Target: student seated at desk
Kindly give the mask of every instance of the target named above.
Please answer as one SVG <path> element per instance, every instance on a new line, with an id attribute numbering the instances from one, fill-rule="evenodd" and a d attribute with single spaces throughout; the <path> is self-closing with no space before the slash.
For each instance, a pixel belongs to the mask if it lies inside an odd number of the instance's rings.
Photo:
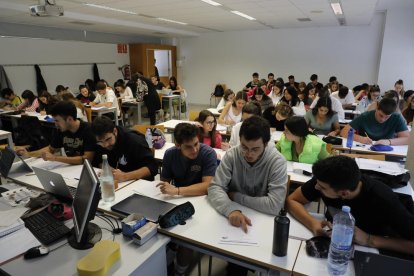
<path id="1" fill-rule="evenodd" d="M 217 106 L 218 113 L 219 112 L 221 112 L 227 104 L 228 103 L 233 101 L 235 97 L 235 93 L 230 89 L 226 89 L 224 92 L 224 94 L 219 103 Z"/>
<path id="2" fill-rule="evenodd" d="M 216 118 L 212 115 L 214 114 L 207 110 L 204 110 L 200 111 L 199 115 L 195 120 L 200 128 L 199 141 L 200 141 L 204 144 L 211 146 L 212 148 L 216 148 L 221 149 L 222 141 L 222 137 L 220 133 L 216 130 L 217 123 Z"/>
<path id="3" fill-rule="evenodd" d="M 326 149 L 326 143 L 320 138 L 309 131 L 306 121 L 303 117 L 294 116 L 287 119 L 285 123 L 285 130 L 280 139 L 276 145 L 277 150 L 289 161 L 312 164 L 319 160 L 324 159 L 329 156 L 329 154 Z"/>
<path id="4" fill-rule="evenodd" d="M 121 99 L 134 99 L 132 91 L 127 85 L 126 87 L 124 80 L 120 79 L 114 83 L 114 87 L 116 91 Z"/>
<path id="5" fill-rule="evenodd" d="M 13 90 L 9 88 L 4 88 L 1 92 L 1 97 L 6 100 L 5 101 L 6 105 L 8 105 L 14 108 L 15 108 L 20 105 L 23 101 L 21 97 L 15 94 Z"/>
<path id="6" fill-rule="evenodd" d="M 96 167 L 101 167 L 102 159 L 102 154 L 107 154 L 109 165 L 113 168 L 112 172 L 115 180 L 121 182 L 129 180 L 144 179 L 152 181 L 157 173 L 158 167 L 155 161 L 153 154 L 149 148 L 144 135 L 135 131 L 126 129 L 122 127 L 116 127 L 110 119 L 106 117 L 98 117 L 93 122 L 91 126 L 92 131 L 96 138 L 97 146 L 94 159 L 92 164 Z"/>
<path id="7" fill-rule="evenodd" d="M 282 102 L 274 106 L 270 107 L 264 111 L 262 116 L 269 122 L 271 128 L 275 128 L 278 131 L 283 131 L 286 119 L 292 117 L 294 114 L 292 107 L 287 104 Z"/>
<path id="8" fill-rule="evenodd" d="M 304 104 L 300 99 L 298 95 L 297 91 L 294 87 L 290 86 L 284 90 L 284 95 L 281 99 L 280 102 L 284 102 L 285 103 L 292 107 L 294 114 L 300 116 L 304 116 L 306 112 Z"/>
<path id="9" fill-rule="evenodd" d="M 95 100 L 96 96 L 92 93 L 86 85 L 79 85 L 79 92 L 80 92 L 76 97 L 76 99 L 80 101 L 81 103 L 86 105 Z"/>
<path id="10" fill-rule="evenodd" d="M 376 144 L 393 145 L 408 145 L 409 132 L 404 119 L 400 113 L 395 112 L 397 104 L 393 99 L 387 98 L 383 98 L 380 102 L 376 110 L 369 111 L 365 112 L 353 120 L 341 130 L 340 135 L 346 138 L 351 127 L 359 134 L 354 135 L 354 141 L 365 144 L 372 144 L 374 140 Z"/>
<path id="11" fill-rule="evenodd" d="M 403 196 L 393 192 L 386 184 L 379 182 L 361 174 L 357 164 L 354 159 L 344 156 L 334 156 L 318 162 L 314 164 L 312 169 L 314 177 L 296 190 L 289 196 L 286 203 L 288 211 L 300 222 L 306 226 L 316 236 L 329 235 L 323 228 L 327 226 L 331 227 L 332 218 L 344 205 L 351 206 L 351 213 L 355 219 L 354 244 L 406 253 L 414 255 L 414 216 L 411 196 L 407 196 L 412 205 L 406 207 L 400 200 Z M 329 221 L 320 221 L 311 216 L 304 206 L 309 203 L 321 198 L 327 207 L 326 217 Z"/>
<path id="12" fill-rule="evenodd" d="M 185 123 L 179 123 L 174 130 L 174 137 L 176 146 L 167 150 L 164 156 L 161 177 L 161 182 L 157 186 L 163 194 L 185 196 L 198 196 L 207 194 L 207 189 L 215 173 L 217 165 L 217 156 L 214 150 L 210 147 L 199 142 L 199 128 L 193 124 Z M 177 248 L 177 262 L 175 266 L 175 275 L 184 275 L 189 265 L 189 261 L 192 254 L 192 250 L 184 247 Z"/>
<path id="13" fill-rule="evenodd" d="M 88 123 L 82 122 L 76 118 L 77 111 L 75 105 L 70 102 L 63 101 L 58 103 L 51 109 L 51 114 L 55 121 L 56 128 L 53 133 L 50 145 L 37 151 L 28 152 L 24 149 L 16 151 L 20 154 L 31 157 L 41 157 L 46 161 L 57 161 L 75 165 L 82 164 L 84 159 L 93 160 L 96 143 L 95 138 Z M 58 156 L 53 154 L 63 147 L 67 156 Z"/>
<path id="14" fill-rule="evenodd" d="M 96 88 L 97 92 L 98 92 L 94 101 L 90 102 L 91 107 L 104 107 L 108 108 L 115 107 L 117 116 L 120 116 L 120 110 L 118 104 L 118 100 L 113 90 L 111 89 L 107 89 L 107 85 L 103 81 L 99 81 L 98 83 L 97 81 Z M 113 117 L 112 113 L 110 116 L 112 115 L 111 119 L 118 119 Z M 104 114 L 107 116 L 110 114 Z"/>
<path id="15" fill-rule="evenodd" d="M 38 112 L 42 115 L 50 114 L 51 110 L 53 107 L 58 101 L 58 99 L 54 96 L 52 96 L 49 92 L 45 91 L 41 93 L 39 97 L 39 105 Z"/>
<path id="16" fill-rule="evenodd" d="M 242 108 L 247 102 L 247 93 L 243 91 L 238 91 L 235 98 L 232 102 L 227 103 L 224 108 L 220 115 L 218 120 L 219 124 L 231 125 L 235 125 L 237 123 L 241 121 Z"/>
<path id="17" fill-rule="evenodd" d="M 305 117 L 306 123 L 307 121 L 308 126 L 314 134 L 319 134 L 331 136 L 337 136 L 340 131 L 340 127 L 338 119 L 338 114 L 332 110 L 332 102 L 330 97 L 323 97 L 319 98 L 314 108 L 307 111 Z"/>
<path id="18" fill-rule="evenodd" d="M 261 109 L 260 105 L 256 102 L 250 102 L 243 106 L 242 113 L 242 121 L 233 126 L 231 131 L 231 135 L 229 143 L 222 143 L 222 148 L 223 150 L 227 150 L 231 147 L 235 147 L 240 144 L 240 139 L 239 135 L 241 126 L 244 120 L 251 117 L 255 115 L 260 116 L 261 116 Z"/>
<path id="19" fill-rule="evenodd" d="M 37 97 L 35 96 L 33 92 L 29 90 L 25 90 L 22 94 L 23 102 L 17 108 L 17 110 L 23 110 L 29 112 L 36 112 L 39 106 L 39 102 Z"/>
<path id="20" fill-rule="evenodd" d="M 331 96 L 338 99 L 342 105 L 343 109 L 351 109 L 355 100 L 354 96 L 351 90 L 349 90 L 349 88 L 345 86 L 343 86 L 339 88 L 339 91 L 334 92 L 330 95 L 333 95 Z"/>
<path id="21" fill-rule="evenodd" d="M 243 205 L 263 213 L 274 215 L 278 214 L 284 203 L 284 199 L 286 194 L 287 174 L 287 167 L 285 159 L 273 146 L 269 144 L 270 138 L 270 127 L 266 120 L 258 116 L 252 116 L 244 121 L 240 129 L 240 144 L 236 147 L 231 148 L 224 156 L 208 189 L 208 199 L 210 203 L 218 212 L 227 217 L 231 225 L 242 228 L 247 233 L 248 227 L 252 225 L 252 220 L 241 212 L 241 205 Z M 227 275 L 247 275 L 247 269 L 235 264 L 229 264 L 227 268 Z"/>

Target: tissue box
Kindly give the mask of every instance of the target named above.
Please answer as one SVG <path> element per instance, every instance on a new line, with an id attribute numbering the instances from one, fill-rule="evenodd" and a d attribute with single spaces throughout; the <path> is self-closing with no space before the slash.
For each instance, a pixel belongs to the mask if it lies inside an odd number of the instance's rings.
<path id="1" fill-rule="evenodd" d="M 147 220 L 142 214 L 134 213 L 129 215 L 129 216 L 122 220 L 122 232 L 124 236 L 131 237 L 134 233 L 137 230 L 143 226 L 147 223 Z"/>

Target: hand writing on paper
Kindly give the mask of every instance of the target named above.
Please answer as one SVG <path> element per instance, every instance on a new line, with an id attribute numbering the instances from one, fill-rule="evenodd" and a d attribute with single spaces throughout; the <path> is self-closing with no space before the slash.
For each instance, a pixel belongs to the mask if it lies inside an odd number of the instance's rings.
<path id="1" fill-rule="evenodd" d="M 44 159 L 42 160 L 49 161 L 54 161 L 55 159 L 55 155 L 49 152 L 43 152 L 41 156 Z"/>
<path id="2" fill-rule="evenodd" d="M 178 188 L 171 184 L 167 182 L 160 182 L 160 183 L 156 185 L 156 187 L 160 187 L 160 190 L 162 194 L 175 195 L 179 194 L 178 193 Z"/>
<path id="3" fill-rule="evenodd" d="M 246 216 L 241 213 L 241 212 L 237 210 L 232 212 L 231 212 L 228 217 L 230 224 L 236 227 L 241 227 L 246 234 L 248 231 L 248 226 L 252 226 L 251 220 Z"/>
<path id="4" fill-rule="evenodd" d="M 372 144 L 373 142 L 369 137 L 365 137 L 361 136 L 358 142 L 359 142 L 363 144 Z"/>
<path id="5" fill-rule="evenodd" d="M 114 178 L 114 180 L 118 180 L 120 182 L 126 181 L 126 173 L 122 171 L 119 169 L 112 169 L 112 173 Z"/>

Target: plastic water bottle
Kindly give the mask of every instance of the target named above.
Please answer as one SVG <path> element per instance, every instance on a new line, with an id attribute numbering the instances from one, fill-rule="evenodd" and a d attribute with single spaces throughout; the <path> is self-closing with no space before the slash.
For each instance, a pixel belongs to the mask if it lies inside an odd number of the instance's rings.
<path id="1" fill-rule="evenodd" d="M 102 173 L 100 179 L 101 190 L 102 194 L 102 198 L 104 202 L 110 202 L 114 201 L 115 197 L 114 184 L 114 180 L 112 172 L 108 162 L 107 155 L 105 154 L 103 155 L 102 156 Z"/>
<path id="2" fill-rule="evenodd" d="M 350 128 L 348 132 L 347 142 L 346 143 L 346 147 L 351 149 L 353 144 L 354 134 L 354 129 L 352 128 Z"/>
<path id="3" fill-rule="evenodd" d="M 350 212 L 350 206 L 343 206 L 341 212 L 335 215 L 333 223 L 333 228 L 328 258 L 328 271 L 330 275 L 343 275 L 346 273 L 349 260 L 351 255 L 352 241 L 353 238 L 355 221 L 353 217 Z"/>
<path id="4" fill-rule="evenodd" d="M 290 221 L 288 217 L 286 215 L 286 210 L 282 209 L 279 214 L 279 215 L 275 217 L 274 222 L 273 242 L 272 253 L 277 256 L 281 257 L 286 256 L 287 252 L 288 243 L 289 231 Z"/>
<path id="5" fill-rule="evenodd" d="M 153 148 L 152 136 L 151 129 L 149 128 L 147 128 L 145 136 L 145 138 L 147 142 L 150 149 Z"/>

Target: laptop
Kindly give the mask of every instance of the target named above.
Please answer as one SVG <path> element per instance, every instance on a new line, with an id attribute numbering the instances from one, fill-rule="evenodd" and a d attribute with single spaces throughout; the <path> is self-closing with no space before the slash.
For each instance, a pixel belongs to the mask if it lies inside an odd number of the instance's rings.
<path id="1" fill-rule="evenodd" d="M 5 149 L 1 151 L 0 166 L 0 173 L 3 177 L 7 177 L 13 165 L 16 156 L 20 159 L 21 163 L 17 165 L 17 167 L 13 169 L 17 172 L 17 171 L 26 172 L 33 172 L 32 168 L 25 162 L 25 160 L 12 149 L 9 147 L 5 147 Z"/>
<path id="2" fill-rule="evenodd" d="M 386 275 L 395 275 L 397 274 L 402 276 L 407 275 L 413 275 L 414 269 L 414 262 L 385 255 L 378 254 L 359 251 L 354 251 L 354 259 L 355 275 L 358 276 L 373 275 L 377 276 Z"/>
<path id="3" fill-rule="evenodd" d="M 46 192 L 65 199 L 69 200 L 73 200 L 76 193 L 76 188 L 67 185 L 62 175 L 58 173 L 52 172 L 41 168 L 33 167 L 33 169 L 41 184 Z"/>
<path id="4" fill-rule="evenodd" d="M 142 195 L 134 194 L 116 204 L 111 207 L 111 210 L 120 214 L 127 216 L 133 213 L 139 213 L 146 217 L 149 220 L 153 222 L 157 222 L 160 215 L 164 215 L 165 214 L 177 205 L 171 203 L 159 200 L 149 197 Z"/>

